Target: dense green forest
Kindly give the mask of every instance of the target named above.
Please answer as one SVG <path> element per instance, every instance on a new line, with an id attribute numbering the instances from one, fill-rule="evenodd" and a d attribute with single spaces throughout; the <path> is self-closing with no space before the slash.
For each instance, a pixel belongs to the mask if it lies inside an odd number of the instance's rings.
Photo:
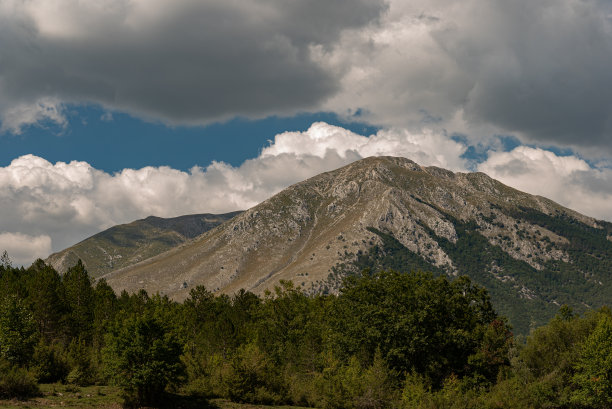
<path id="1" fill-rule="evenodd" d="M 116 293 L 102 280 L 93 283 L 80 261 L 62 276 L 39 260 L 28 268 L 14 268 L 5 256 L 0 265 L 0 398 L 36 396 L 39 384 L 57 382 L 79 385 L 119 385 L 123 390 L 126 407 L 156 406 L 178 393 L 202 398 L 223 397 L 236 402 L 296 405 L 338 409 L 429 408 L 608 408 L 612 406 L 612 313 L 606 308 L 577 315 L 564 305 L 548 324 L 531 332 L 527 338 L 515 338 L 507 320 L 494 311 L 488 292 L 463 275 L 452 280 L 444 276 L 421 272 L 401 273 L 391 270 L 347 276 L 339 295 L 307 295 L 288 282 L 261 297 L 242 291 L 232 296 L 215 296 L 203 287 L 195 287 L 185 301 L 179 304 L 162 295 Z"/>

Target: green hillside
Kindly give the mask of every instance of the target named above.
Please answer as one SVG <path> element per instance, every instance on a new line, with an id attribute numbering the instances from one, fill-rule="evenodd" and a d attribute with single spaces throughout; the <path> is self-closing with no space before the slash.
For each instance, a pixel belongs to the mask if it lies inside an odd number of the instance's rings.
<path id="1" fill-rule="evenodd" d="M 241 213 L 242 212 L 232 212 L 224 214 L 204 214 L 188 215 L 172 218 L 163 218 L 152 216 L 126 224 L 115 226 L 86 239 L 75 245 L 60 252 L 52 254 L 46 261 L 62 274 L 81 259 L 92 277 L 99 277 L 111 271 L 131 265 L 164 252 L 198 236 Z"/>

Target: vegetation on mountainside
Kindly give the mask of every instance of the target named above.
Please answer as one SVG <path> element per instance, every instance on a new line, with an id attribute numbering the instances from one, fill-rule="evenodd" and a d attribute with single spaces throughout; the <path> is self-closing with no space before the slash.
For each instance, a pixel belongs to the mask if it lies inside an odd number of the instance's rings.
<path id="1" fill-rule="evenodd" d="M 338 289 L 344 277 L 366 270 L 374 272 L 390 269 L 401 271 L 431 271 L 437 274 L 452 274 L 467 275 L 475 282 L 485 287 L 491 294 L 495 308 L 502 314 L 508 317 L 516 333 L 528 334 L 530 330 L 542 325 L 552 318 L 560 305 L 568 305 L 578 312 L 583 312 L 590 308 L 601 306 L 610 301 L 612 290 L 612 242 L 609 238 L 612 231 L 612 223 L 602 222 L 599 228 L 589 226 L 564 214 L 550 216 L 530 208 L 519 207 L 518 211 L 509 211 L 512 217 L 543 227 L 566 239 L 566 244 L 558 244 L 570 257 L 570 261 L 551 260 L 547 261 L 537 260 L 544 267 L 538 270 L 524 261 L 513 258 L 498 245 L 494 245 L 480 232 L 480 228 L 475 222 L 462 222 L 445 213 L 446 218 L 453 223 L 458 238 L 454 243 L 438 235 L 426 226 L 422 226 L 450 258 L 456 271 L 433 265 L 418 254 L 408 249 L 391 234 L 372 228 L 367 229 L 381 237 L 381 244 L 374 244 L 368 251 L 345 255 L 345 261 L 334 267 L 326 285 L 329 289 Z M 542 238 L 541 243 L 546 246 L 547 240 Z"/>
<path id="2" fill-rule="evenodd" d="M 148 258 L 155 256 L 181 244 L 211 229 L 241 213 L 237 211 L 224 214 L 204 214 L 188 215 L 171 218 L 163 218 L 151 216 L 131 223 L 114 226 L 82 241 L 64 250 L 49 256 L 46 262 L 56 268 L 62 274 L 80 259 L 87 268 L 90 276 L 96 278 L 114 270 L 129 266 Z"/>
<path id="3" fill-rule="evenodd" d="M 464 276 L 453 279 L 421 272 L 407 273 L 388 271 L 347 277 L 340 295 L 306 295 L 287 281 L 261 298 L 244 290 L 232 296 L 215 296 L 203 287 L 194 287 L 186 301 L 180 304 L 160 295 L 149 296 L 145 291 L 117 296 L 103 280 L 93 283 L 80 262 L 62 276 L 39 260 L 28 269 L 11 267 L 9 262 L 0 266 L 0 398 L 34 396 L 40 393 L 39 383 L 60 382 L 77 390 L 88 385 L 118 385 L 123 391 L 125 406 L 158 406 L 168 399 L 180 399 L 176 393 L 193 396 L 202 405 L 205 398 L 219 397 L 238 402 L 342 409 L 425 408 L 606 408 L 612 405 L 610 378 L 612 315 L 609 309 L 592 310 L 582 316 L 574 314 L 569 307 L 562 307 L 549 324 L 533 331 L 525 342 L 515 339 L 506 320 L 495 312 L 487 291 Z"/>

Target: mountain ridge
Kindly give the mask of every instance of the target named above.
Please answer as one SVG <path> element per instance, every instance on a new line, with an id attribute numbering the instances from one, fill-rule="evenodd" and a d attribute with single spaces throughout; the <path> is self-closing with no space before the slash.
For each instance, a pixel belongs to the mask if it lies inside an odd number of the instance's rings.
<path id="1" fill-rule="evenodd" d="M 164 218 L 152 216 L 125 224 L 115 226 L 94 235 L 68 248 L 50 255 L 45 261 L 61 273 L 65 271 L 81 259 L 92 277 L 96 278 L 115 269 L 146 259 L 170 249 L 203 233 L 241 213 L 241 211 L 222 214 L 200 214 L 186 215 L 170 218 Z"/>

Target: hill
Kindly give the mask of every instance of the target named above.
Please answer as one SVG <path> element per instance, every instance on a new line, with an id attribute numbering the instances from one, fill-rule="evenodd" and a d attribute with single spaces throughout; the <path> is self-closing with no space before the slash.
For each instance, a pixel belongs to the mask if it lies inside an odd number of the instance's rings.
<path id="1" fill-rule="evenodd" d="M 201 284 L 216 292 L 232 293 L 242 288 L 261 294 L 283 280 L 291 280 L 307 292 L 337 292 L 343 277 L 365 269 L 431 270 L 438 274 L 467 275 L 490 291 L 495 307 L 510 318 L 517 331 L 524 333 L 531 327 L 546 322 L 563 303 L 580 311 L 612 301 L 612 224 L 587 217 L 544 198 L 515 190 L 481 173 L 457 173 L 434 167 L 423 167 L 407 159 L 390 157 L 373 157 L 358 161 L 340 169 L 322 174 L 292 186 L 242 214 L 194 239 L 157 256 L 104 275 L 114 290 L 161 292 L 179 300 L 184 299 L 191 288 Z"/>
<path id="2" fill-rule="evenodd" d="M 188 215 L 171 218 L 163 218 L 152 216 L 126 224 L 115 226 L 86 239 L 73 246 L 49 256 L 45 261 L 54 267 L 58 272 L 63 273 L 81 259 L 91 276 L 95 278 L 114 270 L 131 265 L 166 251 L 200 235 L 239 214 L 241 212 L 233 212 L 224 214 L 202 214 Z"/>

